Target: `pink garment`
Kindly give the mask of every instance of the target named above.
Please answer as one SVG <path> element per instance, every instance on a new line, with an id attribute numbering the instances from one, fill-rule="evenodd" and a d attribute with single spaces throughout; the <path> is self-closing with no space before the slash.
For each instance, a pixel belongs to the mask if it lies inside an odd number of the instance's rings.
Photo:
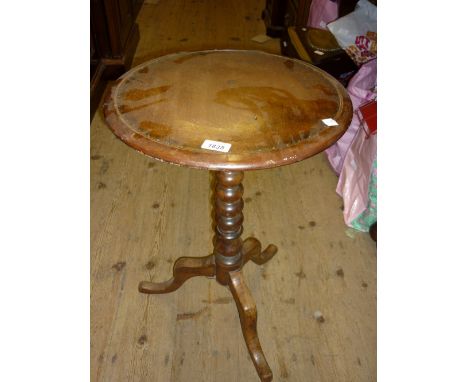
<path id="1" fill-rule="evenodd" d="M 374 90 L 376 86 L 377 74 L 377 60 L 375 59 L 363 64 L 358 72 L 353 77 L 350 81 L 347 88 L 348 93 L 352 102 L 354 111 L 363 104 L 376 98 L 376 94 Z M 355 112 L 352 121 L 347 131 L 335 144 L 328 148 L 325 152 L 332 167 L 338 176 L 341 173 L 344 161 L 348 150 L 359 129 L 360 125 L 359 119 Z"/>
<path id="2" fill-rule="evenodd" d="M 325 29 L 327 24 L 337 19 L 339 15 L 339 11 L 338 7 L 339 3 L 339 0 L 313 0 L 310 5 L 309 16 L 307 26 L 312 28 Z"/>

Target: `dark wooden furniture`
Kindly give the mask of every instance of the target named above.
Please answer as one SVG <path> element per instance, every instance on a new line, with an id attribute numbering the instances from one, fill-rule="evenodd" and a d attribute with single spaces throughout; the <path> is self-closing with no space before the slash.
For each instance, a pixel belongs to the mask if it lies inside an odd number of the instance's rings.
<path id="1" fill-rule="evenodd" d="M 267 0 L 265 7 L 262 12 L 262 18 L 264 21 L 266 29 L 266 34 L 271 37 L 281 37 L 284 27 L 284 23 L 285 11 L 287 3 L 287 0 Z"/>
<path id="2" fill-rule="evenodd" d="M 306 26 L 307 24 L 311 0 L 267 0 L 264 10 L 262 12 L 262 17 L 264 21 L 267 35 L 273 37 L 280 37 L 283 33 L 285 28 L 289 26 Z"/>
<path id="3" fill-rule="evenodd" d="M 91 40 L 90 44 L 91 104 L 91 118 L 92 118 L 105 88 L 106 80 L 119 78 L 118 77 L 130 68 L 133 57 L 139 38 L 139 33 L 138 26 L 135 21 L 143 0 L 91 0 L 90 15 Z"/>
<path id="4" fill-rule="evenodd" d="M 358 69 L 358 67 L 343 49 L 342 50 L 332 33 L 327 30 L 304 27 L 288 27 L 282 36 L 281 41 L 281 53 L 286 56 L 300 59 L 310 63 L 322 69 L 333 76 L 345 86 L 346 86 L 352 76 Z"/>
<path id="5" fill-rule="evenodd" d="M 168 293 L 177 289 L 187 280 L 195 276 L 215 277 L 219 284 L 229 287 L 237 306 L 245 342 L 260 379 L 271 382 L 272 373 L 264 356 L 256 330 L 257 315 L 255 303 L 242 275 L 242 267 L 250 260 L 257 264 L 263 264 L 275 255 L 277 247 L 271 244 L 262 252 L 260 242 L 254 238 L 241 239 L 243 218 L 242 181 L 245 170 L 264 169 L 293 163 L 307 158 L 323 150 L 335 142 L 346 130 L 352 118 L 352 104 L 344 88 L 332 77 L 313 66 L 300 61 L 256 51 L 236 51 L 222 50 L 172 54 L 150 61 L 134 68 L 122 77 L 106 96 L 104 107 L 106 122 L 117 137 L 138 151 L 156 159 L 186 166 L 215 171 L 214 197 L 215 235 L 213 254 L 207 257 L 195 258 L 181 257 L 175 263 L 171 280 L 159 283 L 144 281 L 139 284 L 139 292 L 153 294 Z M 203 148 L 207 139 L 219 142 L 209 149 Z"/>

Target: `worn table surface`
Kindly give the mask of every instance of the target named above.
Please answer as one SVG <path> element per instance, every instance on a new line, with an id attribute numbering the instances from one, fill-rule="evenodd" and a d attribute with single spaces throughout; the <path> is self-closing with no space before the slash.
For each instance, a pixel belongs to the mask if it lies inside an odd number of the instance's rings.
<path id="1" fill-rule="evenodd" d="M 299 161 L 320 152 L 332 144 L 344 133 L 352 118 L 352 105 L 344 88 L 333 78 L 324 72 L 301 61 L 257 51 L 233 50 L 213 50 L 209 51 L 178 53 L 151 60 L 136 67 L 122 76 L 106 97 L 104 110 L 107 123 L 118 137 L 135 149 L 154 158 L 186 166 L 215 170 L 224 169 L 248 170 L 275 167 Z M 200 148 L 206 139 L 231 144 L 228 153 Z M 338 126 L 328 126 L 321 120 L 331 118 L 337 122 Z"/>

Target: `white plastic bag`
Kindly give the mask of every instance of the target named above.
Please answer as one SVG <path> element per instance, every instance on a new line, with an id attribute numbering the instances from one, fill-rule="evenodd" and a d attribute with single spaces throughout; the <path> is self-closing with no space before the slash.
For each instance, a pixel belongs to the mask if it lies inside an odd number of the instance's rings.
<path id="1" fill-rule="evenodd" d="M 346 16 L 342 17 L 335 21 L 328 24 L 327 27 L 334 36 L 340 46 L 344 49 L 358 66 L 368 61 L 377 57 L 377 7 L 366 0 L 359 0 L 354 11 Z"/>

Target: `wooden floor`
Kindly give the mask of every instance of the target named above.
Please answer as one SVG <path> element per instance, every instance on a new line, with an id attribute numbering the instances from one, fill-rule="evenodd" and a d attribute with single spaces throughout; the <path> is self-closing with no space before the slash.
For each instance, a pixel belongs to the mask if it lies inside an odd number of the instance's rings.
<path id="1" fill-rule="evenodd" d="M 138 293 L 137 286 L 140 280 L 162 281 L 170 277 L 173 261 L 180 256 L 204 256 L 211 252 L 210 176 L 207 171 L 189 169 L 157 162 L 137 153 L 115 138 L 104 124 L 102 114 L 97 112 L 91 128 L 91 381 L 153 381 L 254 382 L 258 379 L 243 340 L 235 304 L 226 288 L 209 279 L 197 278 L 190 280 L 174 294 L 149 296 Z M 250 263 L 243 270 L 257 304 L 259 336 L 276 381 L 366 382 L 376 380 L 376 247 L 369 235 L 348 230 L 343 221 L 341 200 L 335 193 L 337 178 L 329 168 L 322 154 L 299 163 L 281 168 L 245 173 L 244 238 L 254 234 L 263 244 L 274 243 L 280 248 L 276 257 L 263 267 Z M 169 52 L 215 48 L 235 48 L 258 49 L 279 53 L 279 41 L 274 39 L 263 44 L 250 41 L 251 37 L 265 32 L 260 16 L 264 2 L 251 0 L 161 0 L 144 3 L 138 19 L 141 37 L 133 65 Z M 313 318 L 315 311 L 322 312 L 324 321 Z"/>

